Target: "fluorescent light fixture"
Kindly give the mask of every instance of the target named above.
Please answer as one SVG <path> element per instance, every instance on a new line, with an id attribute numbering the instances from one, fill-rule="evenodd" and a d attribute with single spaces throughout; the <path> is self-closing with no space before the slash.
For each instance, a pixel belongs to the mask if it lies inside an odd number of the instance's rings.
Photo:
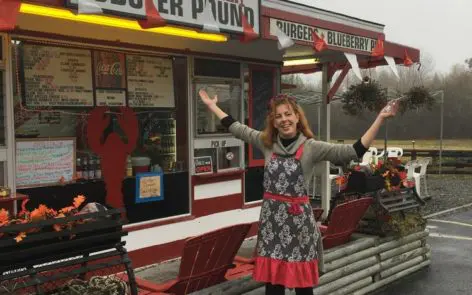
<path id="1" fill-rule="evenodd" d="M 76 15 L 69 10 L 22 3 L 19 11 L 23 14 L 35 15 L 83 23 L 94 24 L 104 26 L 127 29 L 144 32 L 149 32 L 173 36 L 217 42 L 225 42 L 228 40 L 227 36 L 223 34 L 203 33 L 197 31 L 174 27 L 167 26 L 148 29 L 142 29 L 137 21 L 128 19 L 97 15 L 88 15 L 84 14 Z"/>
<path id="2" fill-rule="evenodd" d="M 309 59 L 304 59 L 290 60 L 284 61 L 284 66 L 292 66 L 301 65 L 316 64 L 320 62 L 319 59 L 315 58 L 307 58 Z"/>

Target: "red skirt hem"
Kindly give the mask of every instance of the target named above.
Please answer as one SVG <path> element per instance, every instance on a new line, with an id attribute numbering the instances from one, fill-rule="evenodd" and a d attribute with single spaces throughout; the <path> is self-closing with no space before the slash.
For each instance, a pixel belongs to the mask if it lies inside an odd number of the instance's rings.
<path id="1" fill-rule="evenodd" d="M 306 262 L 289 262 L 266 257 L 256 257 L 255 262 L 255 266 L 253 274 L 253 279 L 259 282 L 270 283 L 276 285 L 282 285 L 288 288 L 304 288 L 317 286 L 319 281 L 318 261 L 314 260 Z"/>

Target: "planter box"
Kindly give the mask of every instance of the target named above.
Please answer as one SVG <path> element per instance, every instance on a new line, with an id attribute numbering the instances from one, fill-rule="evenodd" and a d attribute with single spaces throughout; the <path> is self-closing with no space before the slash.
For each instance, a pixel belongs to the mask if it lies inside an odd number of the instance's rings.
<path id="1" fill-rule="evenodd" d="M 53 260 L 57 260 L 69 257 L 93 250 L 98 251 L 114 248 L 116 244 L 121 243 L 121 237 L 127 234 L 122 229 L 122 222 L 120 219 L 120 210 L 113 209 L 102 212 L 91 213 L 69 217 L 30 223 L 0 227 L 0 231 L 3 235 L 0 239 L 0 274 L 4 271 L 47 262 Z M 70 229 L 63 230 L 58 232 L 53 230 L 53 224 L 66 224 L 70 221 L 89 220 L 82 224 L 79 224 Z M 26 232 L 27 236 L 21 241 L 17 243 L 13 238 L 20 232 Z"/>
<path id="2" fill-rule="evenodd" d="M 130 289 L 132 295 L 137 295 L 137 289 L 133 269 L 122 239 L 127 233 L 122 229 L 121 210 L 113 209 L 108 211 L 83 214 L 64 218 L 60 218 L 25 224 L 0 227 L 0 231 L 3 235 L 0 239 L 0 286 L 12 294 L 22 294 L 26 293 L 43 294 L 53 293 L 63 288 L 64 284 L 74 279 L 84 280 L 93 275 L 105 276 L 126 270 Z M 54 224 L 67 224 L 72 221 L 81 221 L 85 223 L 75 224 L 72 228 L 58 232 L 53 229 Z M 20 232 L 26 232 L 27 236 L 21 241 L 17 243 L 13 238 Z"/>
<path id="3" fill-rule="evenodd" d="M 364 233 L 373 234 L 381 236 L 388 236 L 392 235 L 399 236 L 404 236 L 416 232 L 425 230 L 426 224 L 426 220 L 421 215 L 418 209 L 426 203 L 417 195 L 415 190 L 411 188 L 405 188 L 395 191 L 388 192 L 386 191 L 380 191 L 374 195 L 374 203 L 370 206 L 359 225 L 359 231 Z"/>

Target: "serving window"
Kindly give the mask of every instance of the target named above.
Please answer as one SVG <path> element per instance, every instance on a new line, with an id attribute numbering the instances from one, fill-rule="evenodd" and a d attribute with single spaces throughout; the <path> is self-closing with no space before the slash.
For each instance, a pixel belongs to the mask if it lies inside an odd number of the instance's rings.
<path id="1" fill-rule="evenodd" d="M 125 145 L 128 141 L 127 127 L 120 123 L 121 107 L 131 107 L 138 122 L 138 136 L 136 147 L 126 161 L 123 189 L 129 220 L 133 222 L 162 218 L 189 213 L 188 156 L 188 63 L 186 57 L 163 55 L 159 56 L 148 53 L 129 52 L 125 49 L 110 49 L 96 48 L 90 45 L 41 42 L 16 39 L 12 44 L 15 133 L 17 146 L 20 141 L 28 153 L 28 145 L 35 145 L 36 155 L 17 156 L 17 178 L 21 190 L 30 195 L 32 206 L 44 202 L 68 204 L 57 198 L 56 190 L 65 195 L 86 194 L 88 201 L 104 202 L 104 190 L 101 158 L 90 146 L 86 130 L 92 110 L 100 106 L 109 107 L 106 115 L 109 119 L 106 126 L 96 126 L 105 130 L 98 139 L 101 144 L 105 144 L 112 134 L 116 134 Z M 148 172 L 163 173 L 164 183 L 163 198 L 154 198 L 159 201 L 139 204 L 135 198 L 136 175 Z M 59 157 L 59 152 L 53 154 L 48 152 L 52 141 L 57 142 L 68 156 Z M 34 167 L 44 168 L 40 178 Z M 73 139 L 74 145 L 64 144 L 68 139 Z M 48 173 L 47 169 L 54 169 L 57 173 Z"/>
<path id="2" fill-rule="evenodd" d="M 216 95 L 218 98 L 218 106 L 225 112 L 233 117 L 236 121 L 241 121 L 242 115 L 242 100 L 243 92 L 241 74 L 241 64 L 236 62 L 194 58 L 193 67 L 194 123 L 195 121 L 194 136 L 194 154 L 193 152 L 194 161 L 193 174 L 214 173 L 223 172 L 240 169 L 243 164 L 243 142 L 234 138 L 225 127 L 221 124 L 221 120 L 213 114 L 201 100 L 198 93 L 202 88 L 206 91 L 212 99 Z"/>
<path id="3" fill-rule="evenodd" d="M 209 81 L 207 82 L 195 82 L 195 97 L 197 98 L 196 105 L 196 129 L 197 135 L 227 134 L 228 132 L 227 128 L 222 125 L 220 120 L 216 117 L 200 99 L 198 93 L 201 89 L 205 89 L 212 99 L 215 95 L 218 97 L 218 106 L 235 119 L 239 121 L 241 116 L 241 85 L 236 82 L 227 82 L 227 83 L 216 81 Z"/>

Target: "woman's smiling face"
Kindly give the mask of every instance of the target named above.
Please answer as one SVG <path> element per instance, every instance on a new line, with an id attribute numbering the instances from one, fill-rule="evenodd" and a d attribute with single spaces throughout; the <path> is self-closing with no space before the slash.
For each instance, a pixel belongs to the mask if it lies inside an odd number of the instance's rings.
<path id="1" fill-rule="evenodd" d="M 274 126 L 278 131 L 281 137 L 285 139 L 289 139 L 295 137 L 297 133 L 297 125 L 299 121 L 299 116 L 295 112 L 290 104 L 284 104 L 277 105 L 274 120 Z"/>

